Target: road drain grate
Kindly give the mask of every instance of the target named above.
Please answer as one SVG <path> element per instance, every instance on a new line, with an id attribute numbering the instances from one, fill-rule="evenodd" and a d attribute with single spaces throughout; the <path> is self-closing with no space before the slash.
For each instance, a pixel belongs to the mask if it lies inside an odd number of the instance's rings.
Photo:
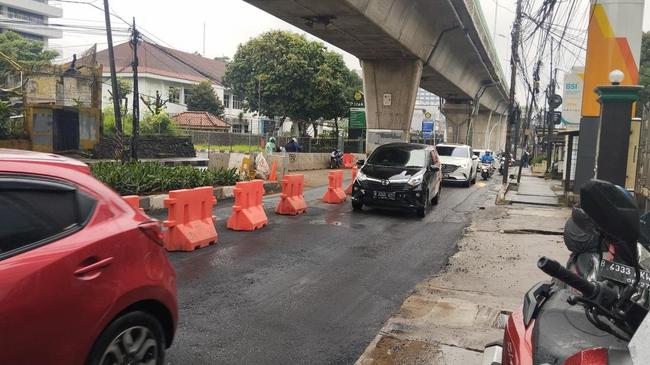
<path id="1" fill-rule="evenodd" d="M 505 329 L 508 318 L 511 313 L 512 312 L 506 311 L 500 311 L 500 313 L 498 313 L 492 326 L 494 328 L 501 329 Z"/>

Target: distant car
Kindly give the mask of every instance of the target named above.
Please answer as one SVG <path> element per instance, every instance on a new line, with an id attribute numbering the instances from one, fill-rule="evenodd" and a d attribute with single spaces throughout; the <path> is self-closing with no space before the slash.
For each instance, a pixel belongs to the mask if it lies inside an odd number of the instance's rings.
<path id="1" fill-rule="evenodd" d="M 391 143 L 377 147 L 366 161 L 358 161 L 363 165 L 359 171 L 353 185 L 352 200 L 352 205 L 355 210 L 361 210 L 364 205 L 381 208 L 414 209 L 420 217 L 424 217 L 431 205 L 439 202 L 441 191 L 441 182 L 440 161 L 434 147 L 420 144 L 402 143 Z"/>
<path id="2" fill-rule="evenodd" d="M 467 145 L 446 143 L 436 145 L 436 149 L 440 157 L 443 180 L 461 182 L 467 187 L 476 182 L 478 166 L 478 157 L 474 155 L 471 147 Z"/>
<path id="3" fill-rule="evenodd" d="M 176 277 L 163 249 L 160 223 L 129 205 L 115 192 L 91 176 L 88 166 L 78 161 L 50 154 L 0 149 L 0 292 L 0 364 L 92 364 L 164 364 L 165 349 L 171 345 L 177 324 Z"/>
<path id="4" fill-rule="evenodd" d="M 485 154 L 486 150 L 484 149 L 472 149 L 472 151 L 473 155 L 477 157 L 480 162 L 481 157 Z"/>

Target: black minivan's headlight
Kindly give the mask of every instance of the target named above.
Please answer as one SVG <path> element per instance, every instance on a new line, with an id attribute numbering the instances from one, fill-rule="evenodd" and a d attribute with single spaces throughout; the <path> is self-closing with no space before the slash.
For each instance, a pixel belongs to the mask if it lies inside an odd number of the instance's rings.
<path id="1" fill-rule="evenodd" d="M 423 182 L 424 176 L 424 174 L 422 173 L 418 173 L 413 176 L 408 180 L 407 184 L 411 186 L 415 187 L 419 185 Z"/>

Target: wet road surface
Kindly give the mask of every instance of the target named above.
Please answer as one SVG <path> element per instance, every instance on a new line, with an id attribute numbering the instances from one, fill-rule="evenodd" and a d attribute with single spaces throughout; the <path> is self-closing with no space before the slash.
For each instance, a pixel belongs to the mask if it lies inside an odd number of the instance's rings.
<path id="1" fill-rule="evenodd" d="M 455 249 L 455 244 L 474 211 L 485 202 L 488 188 L 495 188 L 496 179 L 490 182 L 481 182 L 469 188 L 449 186 L 443 188 L 440 204 L 423 219 L 410 212 L 388 212 L 366 209 L 362 212 L 353 212 L 349 201 L 340 205 L 326 205 L 315 200 L 323 194 L 323 187 L 305 192 L 308 208 L 307 213 L 296 217 L 279 216 L 272 213 L 278 198 L 265 198 L 269 225 L 261 230 L 250 232 L 235 232 L 225 229 L 232 202 L 220 202 L 217 208 L 219 243 L 190 253 L 170 253 L 170 258 L 178 274 L 179 326 L 174 344 L 168 351 L 167 359 L 170 364 L 349 364 L 355 361 L 392 313 L 397 310 L 412 288 L 425 277 L 441 269 Z"/>

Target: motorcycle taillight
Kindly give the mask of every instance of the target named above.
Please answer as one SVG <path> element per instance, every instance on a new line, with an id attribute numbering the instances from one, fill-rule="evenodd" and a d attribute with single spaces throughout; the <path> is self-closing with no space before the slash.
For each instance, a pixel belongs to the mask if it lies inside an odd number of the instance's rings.
<path id="1" fill-rule="evenodd" d="M 565 361 L 564 365 L 608 365 L 608 352 L 607 348 L 595 348 L 591 349 L 585 350 L 575 354 L 569 358 Z"/>

